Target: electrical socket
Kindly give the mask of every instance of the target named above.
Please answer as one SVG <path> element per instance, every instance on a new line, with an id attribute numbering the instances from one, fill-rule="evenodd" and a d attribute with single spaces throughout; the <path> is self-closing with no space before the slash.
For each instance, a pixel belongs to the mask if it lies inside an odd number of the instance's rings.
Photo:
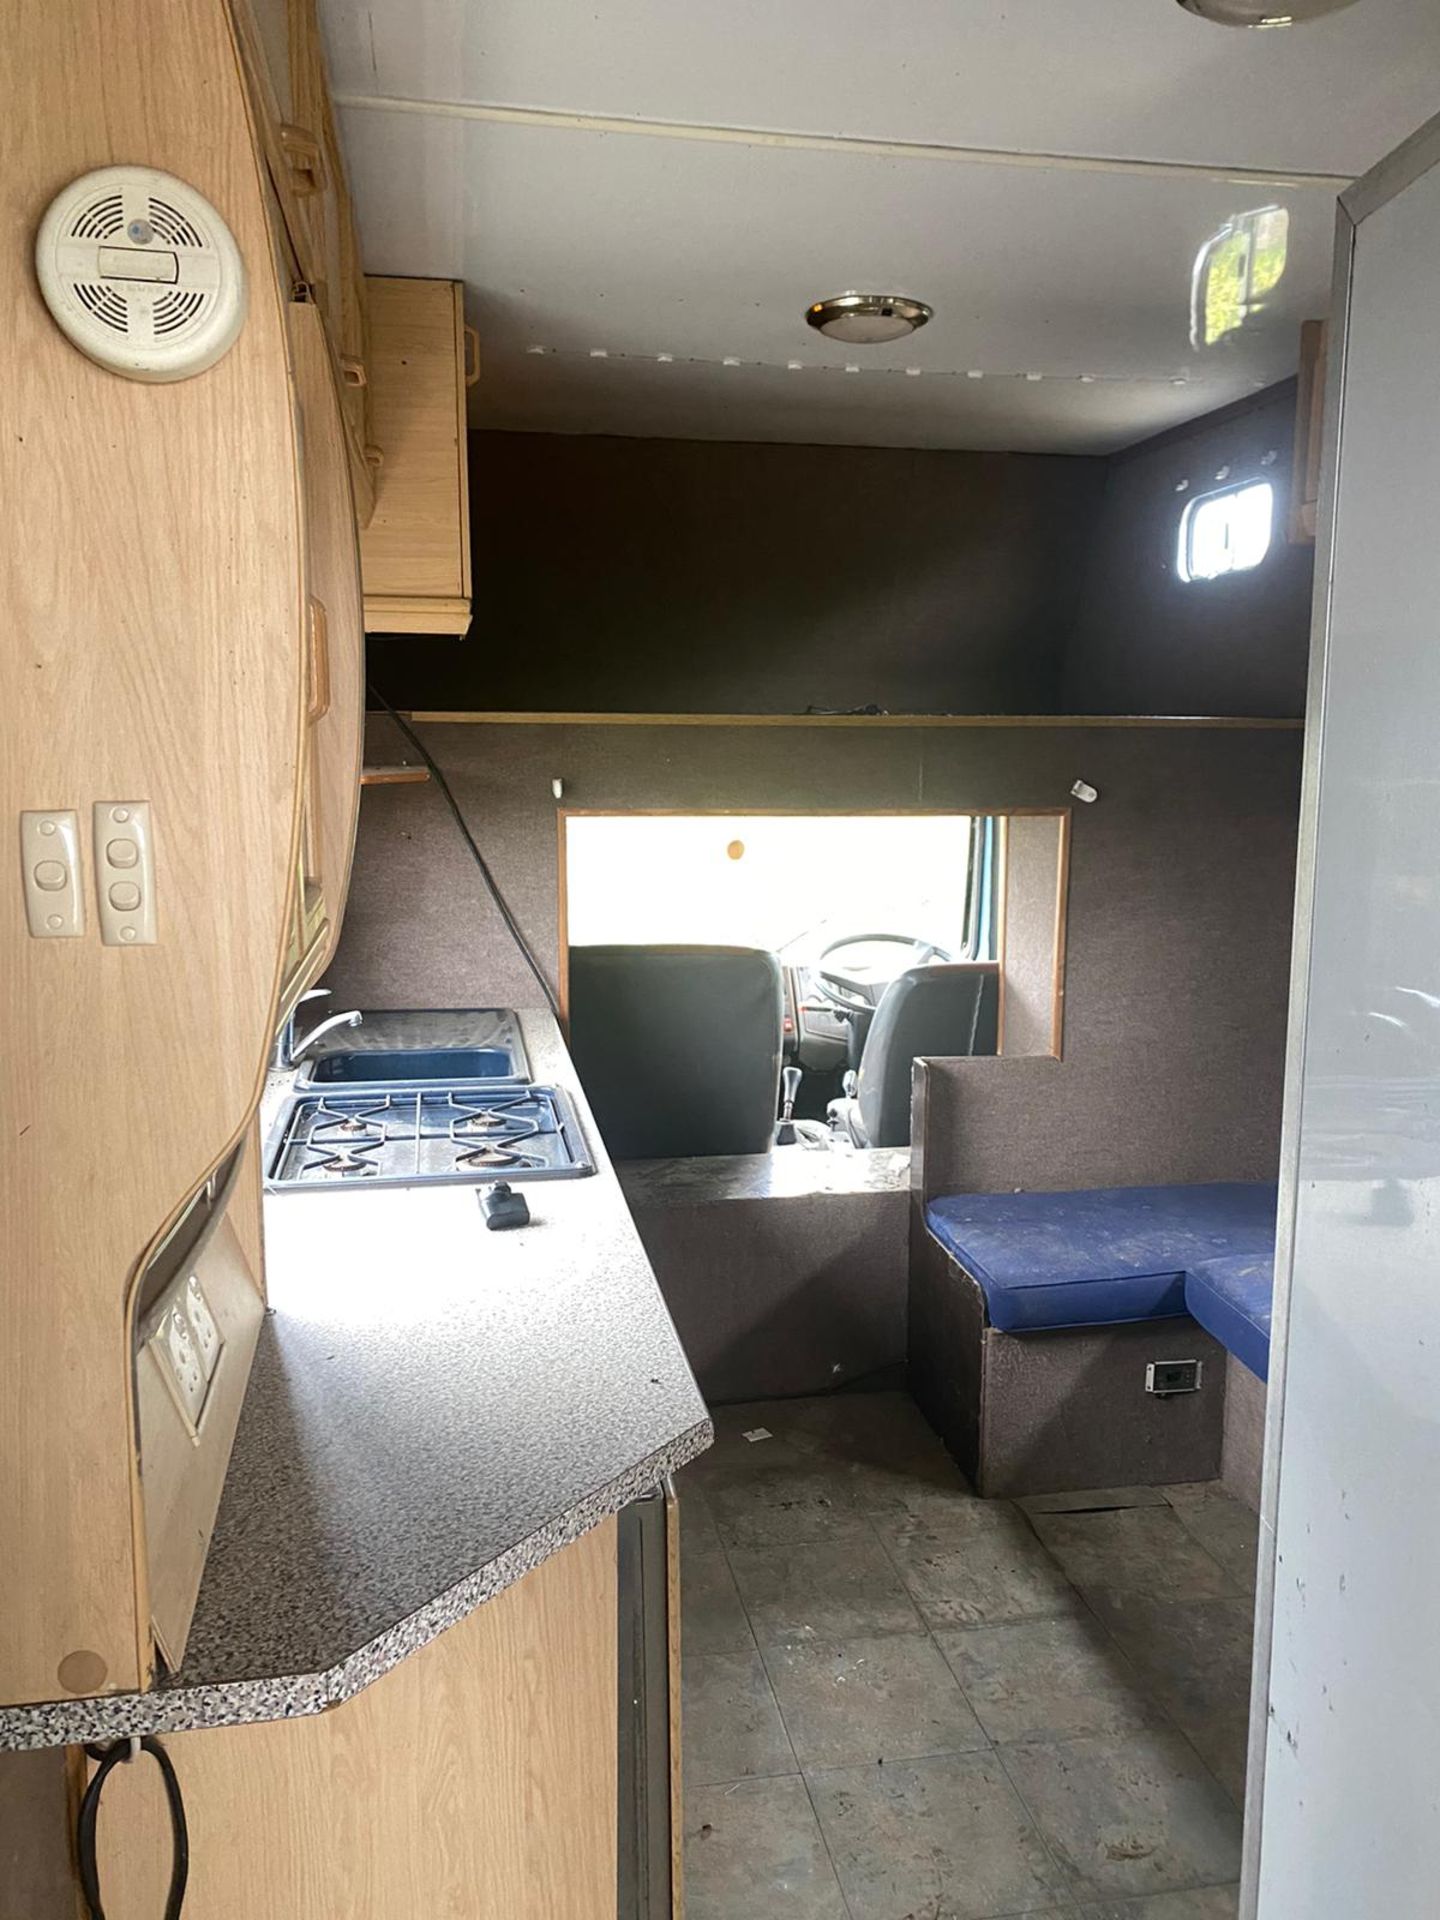
<path id="1" fill-rule="evenodd" d="M 193 1430 L 197 1430 L 205 1401 L 207 1383 L 199 1352 L 186 1314 L 178 1302 L 167 1308 L 151 1341 L 152 1349 L 181 1412 Z"/>
<path id="2" fill-rule="evenodd" d="M 222 1347 L 222 1338 L 197 1275 L 191 1274 L 187 1280 L 184 1297 L 184 1308 L 206 1382 L 213 1378 Z"/>

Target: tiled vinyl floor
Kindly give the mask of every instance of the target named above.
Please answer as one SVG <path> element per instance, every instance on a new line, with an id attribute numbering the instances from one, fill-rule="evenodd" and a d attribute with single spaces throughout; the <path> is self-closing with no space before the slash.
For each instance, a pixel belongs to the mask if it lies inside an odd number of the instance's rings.
<path id="1" fill-rule="evenodd" d="M 687 1920 L 991 1920 L 1001 1916 L 1081 1916 L 1085 1920 L 1231 1920 L 1237 1909 L 1256 1519 L 1216 1486 L 1108 1490 L 1015 1503 L 978 1501 L 908 1398 L 890 1392 L 720 1409 L 715 1448 L 681 1475 Z"/>

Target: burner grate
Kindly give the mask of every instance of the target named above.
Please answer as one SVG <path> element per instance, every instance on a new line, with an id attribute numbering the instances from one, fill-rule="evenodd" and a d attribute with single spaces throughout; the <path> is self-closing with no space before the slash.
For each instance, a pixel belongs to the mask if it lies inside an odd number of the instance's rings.
<path id="1" fill-rule="evenodd" d="M 390 1185 L 438 1181 L 475 1182 L 488 1178 L 540 1178 L 573 1176 L 594 1171 L 565 1096 L 559 1089 L 526 1085 L 477 1089 L 413 1088 L 384 1092 L 295 1096 L 268 1176 L 272 1186 L 373 1183 Z"/>

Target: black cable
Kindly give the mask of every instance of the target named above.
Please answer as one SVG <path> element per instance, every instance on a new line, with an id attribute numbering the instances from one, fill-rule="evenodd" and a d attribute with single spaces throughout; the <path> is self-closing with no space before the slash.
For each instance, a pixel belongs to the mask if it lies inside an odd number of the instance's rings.
<path id="1" fill-rule="evenodd" d="M 492 873 L 438 764 L 410 726 L 375 687 L 369 682 L 368 693 L 390 717 L 405 738 L 421 757 L 439 788 L 474 860 L 491 897 L 557 1022 L 562 1018 L 557 998 L 532 949 Z"/>
<path id="2" fill-rule="evenodd" d="M 86 1746 L 86 1753 L 99 1763 L 82 1799 L 77 1825 L 77 1848 L 79 1876 L 89 1920 L 105 1920 L 100 1888 L 97 1854 L 97 1828 L 100 1802 L 105 1782 L 116 1765 L 131 1760 L 136 1749 L 129 1739 L 120 1739 L 108 1747 Z M 172 1872 L 163 1920 L 180 1920 L 187 1886 L 189 1865 L 189 1838 L 182 1794 L 172 1761 L 158 1739 L 148 1735 L 138 1741 L 138 1750 L 150 1754 L 160 1768 L 169 1807 L 173 1839 Z"/>

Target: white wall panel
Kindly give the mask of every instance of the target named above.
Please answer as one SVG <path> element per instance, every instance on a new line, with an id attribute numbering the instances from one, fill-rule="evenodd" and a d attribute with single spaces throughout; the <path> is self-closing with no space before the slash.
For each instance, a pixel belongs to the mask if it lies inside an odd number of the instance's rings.
<path id="1" fill-rule="evenodd" d="M 1418 152 L 1440 162 L 1440 125 L 1385 178 L 1357 189 L 1326 651 L 1311 684 L 1309 850 L 1302 853 L 1300 980 L 1305 999 L 1292 1053 L 1287 1190 L 1295 1208 L 1288 1318 L 1267 1516 L 1274 1538 L 1274 1600 L 1258 1885 L 1260 1920 L 1369 1920 L 1440 1912 L 1440 1142 L 1440 278 L 1440 168 L 1416 177 Z"/>

